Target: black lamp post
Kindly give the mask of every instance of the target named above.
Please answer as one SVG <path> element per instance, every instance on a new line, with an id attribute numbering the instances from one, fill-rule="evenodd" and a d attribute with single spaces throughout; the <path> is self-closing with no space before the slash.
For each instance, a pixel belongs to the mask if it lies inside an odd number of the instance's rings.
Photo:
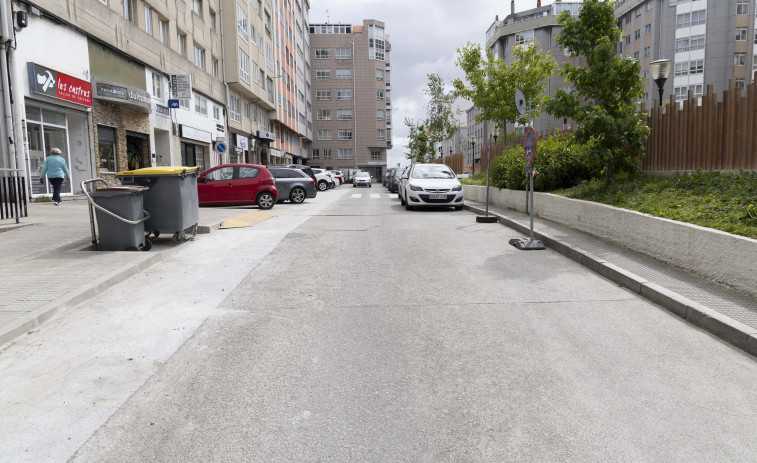
<path id="1" fill-rule="evenodd" d="M 649 67 L 651 75 L 657 85 L 659 93 L 659 105 L 662 106 L 663 102 L 664 86 L 670 73 L 671 65 L 671 60 L 667 59 L 660 59 L 650 63 Z"/>
<path id="2" fill-rule="evenodd" d="M 471 174 L 472 176 L 475 172 L 475 144 L 476 140 L 475 136 L 470 136 L 469 138 L 471 145 Z"/>
<path id="3" fill-rule="evenodd" d="M 439 157 L 442 158 L 443 156 L 442 152 L 443 148 L 443 147 L 440 143 L 439 148 Z"/>

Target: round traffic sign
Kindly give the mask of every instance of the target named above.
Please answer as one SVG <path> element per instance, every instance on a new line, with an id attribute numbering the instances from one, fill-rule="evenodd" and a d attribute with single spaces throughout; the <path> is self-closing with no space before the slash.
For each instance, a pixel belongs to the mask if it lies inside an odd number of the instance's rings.
<path id="1" fill-rule="evenodd" d="M 226 150 L 226 145 L 223 143 L 217 143 L 216 146 L 216 151 L 218 151 L 220 153 L 224 153 Z"/>
<path id="2" fill-rule="evenodd" d="M 535 131 L 533 127 L 526 127 L 524 134 L 524 154 L 526 162 L 530 164 L 533 163 L 536 151 L 537 143 L 537 136 Z"/>

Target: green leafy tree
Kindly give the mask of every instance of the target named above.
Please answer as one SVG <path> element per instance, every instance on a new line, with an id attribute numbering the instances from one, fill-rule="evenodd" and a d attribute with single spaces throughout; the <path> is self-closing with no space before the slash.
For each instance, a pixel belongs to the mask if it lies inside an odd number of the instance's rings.
<path id="1" fill-rule="evenodd" d="M 542 104 L 545 100 L 544 92 L 547 84 L 546 79 L 554 73 L 557 67 L 556 63 L 549 53 L 544 54 L 540 51 L 538 43 L 533 42 L 525 46 L 513 47 L 514 61 L 509 65 L 494 56 L 490 49 L 483 54 L 480 45 L 469 43 L 458 51 L 457 65 L 465 72 L 465 81 L 456 78 L 453 83 L 454 95 L 471 101 L 479 110 L 477 121 L 493 121 L 498 129 L 504 130 L 508 122 L 527 123 L 527 115 L 521 116 L 515 106 L 515 90 L 521 89 L 532 108 L 531 117 L 540 115 Z"/>
<path id="2" fill-rule="evenodd" d="M 427 74 L 428 81 L 427 88 L 423 91 L 429 98 L 429 102 L 426 107 L 427 111 L 427 118 L 425 124 L 427 134 L 432 145 L 443 141 L 452 138 L 461 126 L 455 117 L 455 113 L 452 107 L 456 96 L 451 92 L 445 92 L 445 84 L 443 79 L 437 74 Z"/>
<path id="3" fill-rule="evenodd" d="M 586 67 L 576 66 L 567 62 L 559 73 L 572 83 L 574 91 L 569 93 L 562 89 L 557 89 L 553 98 L 546 103 L 547 111 L 558 117 L 570 118 L 577 122 L 576 141 L 590 145 L 592 162 L 603 173 L 608 184 L 612 181 L 613 173 L 619 171 L 636 171 L 638 157 L 644 150 L 644 142 L 648 129 L 637 111 L 635 101 L 642 96 L 643 83 L 640 79 L 640 67 L 637 60 L 616 55 L 615 44 L 621 40 L 621 32 L 616 24 L 613 5 L 609 0 L 585 0 L 577 17 L 572 16 L 566 11 L 558 18 L 562 28 L 555 41 L 576 56 L 583 56 L 586 60 Z"/>
<path id="4" fill-rule="evenodd" d="M 406 158 L 412 161 L 422 163 L 434 158 L 434 151 L 433 144 L 430 140 L 425 127 L 424 124 L 415 124 L 412 119 L 406 118 L 404 122 L 409 131 Z"/>

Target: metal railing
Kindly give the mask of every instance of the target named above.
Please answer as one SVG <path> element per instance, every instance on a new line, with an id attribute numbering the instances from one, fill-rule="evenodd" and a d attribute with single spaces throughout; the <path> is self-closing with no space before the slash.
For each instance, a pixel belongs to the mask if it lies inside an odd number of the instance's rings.
<path id="1" fill-rule="evenodd" d="M 0 169 L 0 220 L 13 219 L 18 223 L 21 217 L 28 217 L 28 210 L 26 196 L 26 179 L 23 175 L 23 171 L 18 169 Z"/>

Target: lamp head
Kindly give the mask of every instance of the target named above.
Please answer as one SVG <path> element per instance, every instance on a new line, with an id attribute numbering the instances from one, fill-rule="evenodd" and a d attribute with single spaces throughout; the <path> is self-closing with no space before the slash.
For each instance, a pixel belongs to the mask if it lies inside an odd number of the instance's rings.
<path id="1" fill-rule="evenodd" d="M 649 68 L 652 78 L 656 81 L 659 79 L 667 79 L 669 76 L 671 68 L 671 60 L 667 59 L 660 59 L 650 63 Z"/>

